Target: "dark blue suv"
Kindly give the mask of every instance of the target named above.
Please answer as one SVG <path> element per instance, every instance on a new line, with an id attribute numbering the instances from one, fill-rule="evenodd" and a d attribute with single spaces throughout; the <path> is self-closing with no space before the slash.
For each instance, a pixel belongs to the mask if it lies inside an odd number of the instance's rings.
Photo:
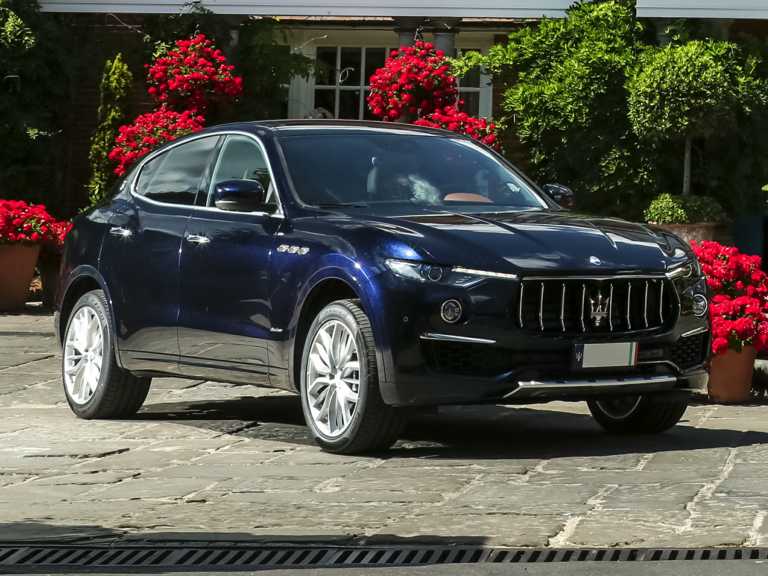
<path id="1" fill-rule="evenodd" d="M 63 345 L 63 384 L 72 410 L 82 418 L 127 418 L 141 407 L 154 377 L 175 376 L 268 386 L 298 392 L 310 432 L 325 449 L 346 454 L 386 447 L 397 439 L 412 409 L 446 404 L 543 402 L 555 399 L 587 400 L 594 416 L 609 432 L 662 432 L 677 423 L 686 409 L 689 391 L 702 385 L 709 341 L 706 288 L 697 261 L 686 244 L 667 232 L 615 219 L 587 217 L 565 210 L 549 196 L 568 201 L 569 189 L 554 185 L 542 190 L 493 151 L 456 134 L 395 124 L 330 121 L 279 121 L 223 125 L 174 141 L 146 157 L 120 182 L 111 199 L 78 218 L 66 244 L 57 316 L 58 333 Z"/>

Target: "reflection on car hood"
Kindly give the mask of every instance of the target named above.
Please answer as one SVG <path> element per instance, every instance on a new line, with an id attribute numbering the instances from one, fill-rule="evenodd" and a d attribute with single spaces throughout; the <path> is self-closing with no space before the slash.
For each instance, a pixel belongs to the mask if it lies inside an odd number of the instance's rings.
<path id="1" fill-rule="evenodd" d="M 466 214 L 440 213 L 375 219 L 377 223 L 368 223 L 411 239 L 408 243 L 434 262 L 507 268 L 511 265 L 520 270 L 535 270 L 543 272 L 578 271 L 664 271 L 675 246 L 675 238 L 652 230 L 646 226 L 611 218 L 592 217 L 563 211 L 526 211 L 520 212 Z"/>

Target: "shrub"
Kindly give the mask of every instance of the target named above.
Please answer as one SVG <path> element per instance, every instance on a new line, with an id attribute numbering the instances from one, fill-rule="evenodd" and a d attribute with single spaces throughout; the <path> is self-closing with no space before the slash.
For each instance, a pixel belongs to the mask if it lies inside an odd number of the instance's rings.
<path id="1" fill-rule="evenodd" d="M 693 242 L 692 247 L 700 263 L 712 296 L 710 307 L 710 317 L 712 325 L 712 350 L 714 354 L 723 354 L 729 349 L 740 351 L 747 345 L 753 345 L 759 352 L 768 348 L 768 281 L 768 277 L 761 269 L 761 257 L 742 254 L 734 247 L 724 246 L 716 242 L 705 241 L 700 243 Z"/>
<path id="2" fill-rule="evenodd" d="M 234 66 L 228 64 L 225 56 L 205 35 L 199 34 L 189 39 L 178 40 L 173 48 L 158 56 L 151 65 L 147 65 L 148 73 L 148 92 L 157 102 L 178 111 L 192 110 L 203 113 L 214 103 L 220 101 L 234 100 L 242 94 L 242 78 L 234 75 Z"/>
<path id="3" fill-rule="evenodd" d="M 121 176 L 125 174 L 130 166 L 158 146 L 187 134 L 201 130 L 204 125 L 204 117 L 197 115 L 192 111 L 177 112 L 164 107 L 155 111 L 141 115 L 130 125 L 121 126 L 113 148 L 109 155 L 109 159 L 118 164 L 114 171 L 116 175 Z"/>
<path id="4" fill-rule="evenodd" d="M 412 46 L 407 46 L 393 51 L 383 67 L 375 71 L 370 80 L 371 91 L 368 100 L 368 106 L 374 116 L 380 119 L 392 121 L 411 121 L 456 103 L 458 92 L 456 77 L 450 74 L 450 67 L 443 52 L 435 49 L 431 43 L 418 41 Z"/>
<path id="5" fill-rule="evenodd" d="M 692 224 L 704 222 L 723 222 L 725 215 L 722 206 L 714 199 L 709 197 L 673 195 L 666 193 L 660 195 L 651 202 L 644 214 L 646 222 L 657 224 Z"/>
<path id="6" fill-rule="evenodd" d="M 113 59 L 106 62 L 100 88 L 99 124 L 91 141 L 89 156 L 91 167 L 91 177 L 88 185 L 90 204 L 95 204 L 103 199 L 114 178 L 114 174 L 110 165 L 109 154 L 114 145 L 119 127 L 124 120 L 124 112 L 123 108 L 133 80 L 132 74 L 123 60 L 119 52 Z"/>
<path id="7" fill-rule="evenodd" d="M 636 60 L 642 29 L 635 18 L 632 3 L 619 0 L 575 4 L 564 19 L 543 19 L 537 27 L 525 27 L 511 34 L 507 43 L 493 46 L 485 56 L 472 53 L 458 62 L 454 71 L 459 74 L 478 64 L 494 76 L 495 82 L 506 85 L 502 104 L 506 115 L 505 125 L 527 146 L 532 169 L 538 179 L 545 182 L 564 182 L 576 190 L 579 204 L 584 208 L 604 213 L 617 213 L 628 217 L 639 216 L 656 188 L 654 171 L 648 158 L 639 147 L 627 117 L 626 79 Z"/>
<path id="8" fill-rule="evenodd" d="M 739 111 L 748 109 L 751 104 L 760 100 L 764 89 L 763 83 L 754 75 L 755 62 L 743 58 L 737 45 L 729 42 L 694 40 L 681 45 L 669 45 L 662 48 L 649 48 L 642 55 L 627 84 L 628 92 L 629 119 L 636 134 L 641 138 L 657 142 L 678 141 L 684 144 L 683 169 L 683 194 L 689 194 L 691 187 L 692 142 L 694 138 L 706 138 L 715 133 L 722 134 L 735 126 Z"/>
<path id="9" fill-rule="evenodd" d="M 47 242 L 54 243 L 58 242 L 59 229 L 53 227 L 57 222 L 48 212 L 44 206 L 31 204 L 18 200 L 0 200 L 0 244 L 18 243 L 39 244 Z"/>
<path id="10" fill-rule="evenodd" d="M 449 106 L 434 112 L 413 122 L 416 125 L 435 128 L 440 128 L 469 136 L 495 149 L 499 149 L 500 145 L 497 135 L 497 125 L 485 119 L 472 117 L 454 107 Z"/>

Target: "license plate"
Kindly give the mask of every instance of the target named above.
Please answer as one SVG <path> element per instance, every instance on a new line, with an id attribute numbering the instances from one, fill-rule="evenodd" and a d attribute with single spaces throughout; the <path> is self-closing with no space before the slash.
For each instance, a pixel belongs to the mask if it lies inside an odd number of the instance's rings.
<path id="1" fill-rule="evenodd" d="M 636 365 L 637 361 L 637 343 L 590 343 L 586 344 L 577 345 L 575 351 L 575 360 L 578 368 L 598 368 L 621 367 L 631 367 Z"/>

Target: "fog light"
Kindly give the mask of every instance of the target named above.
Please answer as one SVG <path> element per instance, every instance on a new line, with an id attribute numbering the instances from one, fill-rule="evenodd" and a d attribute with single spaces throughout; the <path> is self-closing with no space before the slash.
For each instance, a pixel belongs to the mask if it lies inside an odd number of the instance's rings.
<path id="1" fill-rule="evenodd" d="M 461 319 L 463 311 L 461 303 L 457 300 L 451 299 L 442 303 L 441 310 L 441 318 L 447 323 L 452 324 L 456 323 Z"/>
<path id="2" fill-rule="evenodd" d="M 696 294 L 693 298 L 693 307 L 692 307 L 694 315 L 698 317 L 703 317 L 707 314 L 708 308 L 708 300 L 704 295 L 700 294 Z"/>

